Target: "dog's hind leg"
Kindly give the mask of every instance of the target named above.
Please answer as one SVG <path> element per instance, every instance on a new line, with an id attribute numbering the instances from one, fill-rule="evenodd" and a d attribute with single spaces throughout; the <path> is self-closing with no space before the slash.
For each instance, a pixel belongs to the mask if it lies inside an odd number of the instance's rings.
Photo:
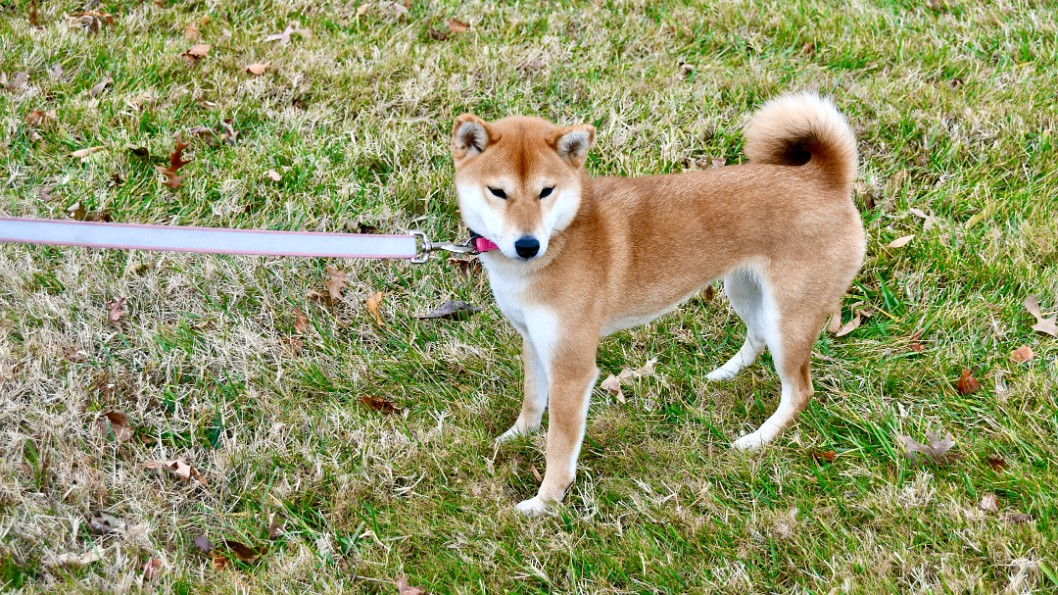
<path id="1" fill-rule="evenodd" d="M 766 343 L 763 325 L 763 297 L 756 273 L 747 269 L 728 274 L 724 279 L 725 291 L 734 310 L 747 326 L 747 335 L 744 343 L 738 352 L 723 365 L 707 374 L 706 378 L 711 381 L 721 381 L 731 379 L 745 367 L 751 365 L 764 349 Z"/>
<path id="2" fill-rule="evenodd" d="M 779 300 L 768 294 L 771 288 L 765 287 L 762 317 L 765 338 L 781 382 L 781 398 L 777 409 L 756 431 L 738 438 L 732 445 L 737 448 L 753 450 L 759 448 L 773 439 L 792 422 L 808 403 L 814 391 L 810 375 L 810 361 L 813 344 L 832 309 L 828 306 L 822 308 L 809 296 L 792 297 L 786 296 Z M 783 310 L 779 311 L 778 303 L 784 304 Z"/>
<path id="3" fill-rule="evenodd" d="M 529 338 L 525 337 L 523 343 L 524 398 L 522 408 L 518 418 L 508 430 L 496 438 L 496 442 L 501 443 L 508 441 L 518 436 L 535 432 L 540 429 L 543 414 L 547 405 L 549 386 L 546 364 L 540 356 Z"/>

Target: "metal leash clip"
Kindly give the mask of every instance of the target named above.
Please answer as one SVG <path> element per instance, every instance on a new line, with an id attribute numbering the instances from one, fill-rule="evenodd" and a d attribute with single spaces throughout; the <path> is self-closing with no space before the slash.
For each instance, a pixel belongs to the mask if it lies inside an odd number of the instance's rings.
<path id="1" fill-rule="evenodd" d="M 445 251 L 458 254 L 477 254 L 476 248 L 471 245 L 471 237 L 460 243 L 450 242 L 436 243 L 432 242 L 424 232 L 419 230 L 410 230 L 409 233 L 417 238 L 419 242 L 419 250 L 417 254 L 410 262 L 416 264 L 421 264 L 427 262 L 430 258 L 432 253 L 438 251 Z"/>

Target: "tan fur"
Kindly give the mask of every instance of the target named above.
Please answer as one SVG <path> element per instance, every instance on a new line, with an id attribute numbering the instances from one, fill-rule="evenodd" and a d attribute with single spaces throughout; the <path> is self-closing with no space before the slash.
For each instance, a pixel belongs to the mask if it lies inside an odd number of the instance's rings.
<path id="1" fill-rule="evenodd" d="M 481 255 L 501 309 L 525 338 L 526 400 L 517 422 L 503 438 L 539 428 L 545 402 L 550 409 L 545 476 L 537 497 L 518 506 L 531 513 L 559 499 L 574 479 L 575 462 L 583 436 L 588 396 L 597 376 L 595 353 L 600 336 L 662 315 L 714 279 L 723 277 L 735 309 L 750 326 L 742 362 L 729 362 L 722 378 L 754 358 L 767 343 L 783 383 L 783 398 L 775 415 L 757 431 L 735 444 L 752 449 L 768 441 L 806 405 L 813 392 L 809 371 L 811 346 L 862 264 L 865 247 L 862 223 L 850 195 L 856 167 L 855 139 L 850 127 L 830 103 L 811 95 L 790 95 L 767 104 L 751 119 L 746 131 L 747 164 L 681 174 L 632 178 L 604 177 L 589 179 L 583 168 L 584 156 L 595 135 L 591 126 L 558 127 L 537 118 L 512 117 L 489 123 L 470 115 L 460 116 L 453 130 L 453 152 L 462 214 L 467 225 L 497 243 L 502 250 Z M 541 254 L 527 261 L 518 258 L 514 242 L 529 235 L 540 240 Z M 503 188 L 507 200 L 493 197 L 487 187 Z M 542 188 L 554 186 L 553 197 L 539 198 Z"/>

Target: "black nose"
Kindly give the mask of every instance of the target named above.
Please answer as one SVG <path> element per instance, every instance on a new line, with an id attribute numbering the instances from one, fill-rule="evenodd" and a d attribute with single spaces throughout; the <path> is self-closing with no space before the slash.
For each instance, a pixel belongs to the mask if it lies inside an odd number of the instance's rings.
<path id="1" fill-rule="evenodd" d="M 517 254 L 523 258 L 529 259 L 535 256 L 539 252 L 540 244 L 538 240 L 531 236 L 523 236 L 514 243 Z"/>

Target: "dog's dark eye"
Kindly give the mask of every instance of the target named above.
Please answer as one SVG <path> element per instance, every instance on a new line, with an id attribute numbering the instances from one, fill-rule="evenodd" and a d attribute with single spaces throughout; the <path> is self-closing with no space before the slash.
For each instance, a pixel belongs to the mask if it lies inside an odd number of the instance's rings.
<path id="1" fill-rule="evenodd" d="M 502 199 L 506 199 L 507 197 L 506 193 L 502 189 L 491 187 L 488 188 L 492 195 L 498 198 Z"/>
<path id="2" fill-rule="evenodd" d="M 540 194 L 540 198 L 542 199 L 547 197 L 551 195 L 554 189 L 554 187 L 544 187 Z"/>

